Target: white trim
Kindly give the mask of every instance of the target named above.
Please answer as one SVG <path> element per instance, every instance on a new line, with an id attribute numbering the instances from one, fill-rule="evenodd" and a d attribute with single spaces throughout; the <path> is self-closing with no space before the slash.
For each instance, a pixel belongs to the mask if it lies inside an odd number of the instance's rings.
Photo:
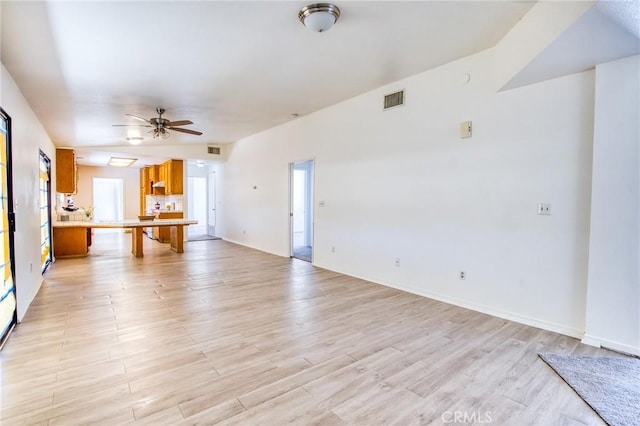
<path id="1" fill-rule="evenodd" d="M 453 305 L 505 319 L 519 323 L 576 338 L 581 340 L 585 331 L 561 324 L 543 320 L 519 314 L 461 300 L 447 297 L 417 289 L 387 283 L 368 277 L 363 277 L 335 269 L 315 264 L 316 266 L 360 279 L 414 294 Z"/>
<path id="2" fill-rule="evenodd" d="M 600 340 L 586 334 L 582 337 L 581 343 L 583 343 L 583 344 L 599 348 L 601 347 Z"/>
<path id="3" fill-rule="evenodd" d="M 534 327 L 579 339 L 584 343 L 593 346 L 599 346 L 598 341 L 606 342 L 603 339 L 598 340 L 584 335 L 584 330 L 582 330 L 561 324 L 497 309 L 490 307 L 453 298 L 446 297 L 433 293 L 383 282 L 375 278 L 361 276 L 332 267 L 327 267 L 312 261 L 313 266 L 370 282 L 421 296 L 478 312 L 516 322 L 525 325 Z M 617 351 L 640 356 L 640 351 L 636 348 L 614 342 L 607 342 L 601 346 Z M 244 246 L 268 253 L 283 257 L 288 257 L 281 254 L 267 251 L 242 243 L 227 238 L 223 238 L 223 240 L 236 244 Z"/>
<path id="4" fill-rule="evenodd" d="M 597 337 L 598 336 L 585 335 L 582 340 L 582 343 L 592 346 L 600 347 L 635 356 L 640 356 L 640 347 L 635 347 L 625 344 Z"/>
<path id="5" fill-rule="evenodd" d="M 265 250 L 266 249 L 256 247 L 243 242 L 241 242 L 225 237 L 221 237 L 221 240 L 241 246 L 242 246 L 256 250 L 261 252 L 266 253 L 285 258 L 290 258 L 290 256 L 279 253 L 274 252 Z"/>

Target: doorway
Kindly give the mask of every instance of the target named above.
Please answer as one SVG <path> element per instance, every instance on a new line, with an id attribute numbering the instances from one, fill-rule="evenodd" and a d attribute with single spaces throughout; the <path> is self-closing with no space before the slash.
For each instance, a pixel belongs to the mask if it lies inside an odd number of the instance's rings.
<path id="1" fill-rule="evenodd" d="M 15 272 L 14 245 L 15 217 L 12 193 L 11 140 L 11 119 L 0 107 L 0 212 L 2 217 L 0 251 L 0 350 L 17 322 L 16 297 L 16 292 L 14 280 Z"/>
<path id="2" fill-rule="evenodd" d="M 200 176 L 188 176 L 188 220 L 198 220 L 198 225 L 191 225 L 187 228 L 189 240 L 199 239 L 203 237 L 207 236 L 207 215 L 208 211 L 207 202 L 207 178 Z"/>
<path id="3" fill-rule="evenodd" d="M 314 164 L 313 160 L 309 160 L 291 163 L 290 168 L 290 185 L 291 189 L 290 198 L 290 202 L 291 256 L 295 258 L 309 262 L 312 262 L 313 256 L 313 176 Z"/>
<path id="4" fill-rule="evenodd" d="M 190 161 L 187 171 L 187 209 L 188 219 L 197 220 L 199 224 L 187 226 L 187 231 L 188 241 L 197 241 L 216 240 L 221 239 L 216 234 L 216 166 L 201 160 Z"/>
<path id="5" fill-rule="evenodd" d="M 93 213 L 95 222 L 118 222 L 124 220 L 124 200 L 123 179 L 117 178 L 93 178 Z M 105 232 L 121 232 L 121 230 L 115 229 L 94 229 L 94 232 L 98 231 Z"/>
<path id="6" fill-rule="evenodd" d="M 208 212 L 207 234 L 212 237 L 216 237 L 216 173 L 211 171 L 208 175 L 208 200 L 209 200 L 207 208 Z"/>

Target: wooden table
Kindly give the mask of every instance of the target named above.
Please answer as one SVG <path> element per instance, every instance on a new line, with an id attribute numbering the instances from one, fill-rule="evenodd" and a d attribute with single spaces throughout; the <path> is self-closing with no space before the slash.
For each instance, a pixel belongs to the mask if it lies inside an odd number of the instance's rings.
<path id="1" fill-rule="evenodd" d="M 54 257 L 70 257 L 87 256 L 90 243 L 91 228 L 131 228 L 132 232 L 132 254 L 136 257 L 143 257 L 143 228 L 148 227 L 170 227 L 170 248 L 177 253 L 184 253 L 184 227 L 190 225 L 197 224 L 198 220 L 172 219 L 158 219 L 151 221 L 127 220 L 117 222 L 102 222 L 76 221 L 56 222 L 52 224 L 54 231 Z M 64 238 L 65 244 L 57 244 L 61 247 L 56 248 L 56 237 Z"/>

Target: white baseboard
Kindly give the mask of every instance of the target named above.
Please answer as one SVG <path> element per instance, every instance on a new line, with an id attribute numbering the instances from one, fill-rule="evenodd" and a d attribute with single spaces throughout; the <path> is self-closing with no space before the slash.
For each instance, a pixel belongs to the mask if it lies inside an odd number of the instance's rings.
<path id="1" fill-rule="evenodd" d="M 256 247 L 243 242 L 241 242 L 231 239 L 224 237 L 219 237 L 224 241 L 225 241 L 242 246 L 246 247 L 266 253 L 271 254 L 277 256 L 288 258 L 291 257 L 288 255 L 283 255 L 279 253 L 276 253 L 265 250 L 261 248 Z"/>
<path id="2" fill-rule="evenodd" d="M 595 336 L 585 334 L 582 340 L 582 343 L 592 346 L 604 348 L 627 354 L 636 356 L 640 356 L 640 347 L 636 347 L 618 342 L 613 341 Z"/>
<path id="3" fill-rule="evenodd" d="M 593 337 L 586 334 L 585 334 L 582 339 L 581 341 L 583 344 L 591 346 L 600 348 L 601 346 L 600 340 L 598 339 L 593 338 Z"/>
<path id="4" fill-rule="evenodd" d="M 438 294 L 404 286 L 391 284 L 371 277 L 366 277 L 355 275 L 351 273 L 333 268 L 326 267 L 321 265 L 316 266 L 360 279 L 414 294 L 475 311 L 516 322 L 522 324 L 561 334 L 579 339 L 582 339 L 585 330 L 583 330 L 552 322 L 507 311 L 502 310 L 468 301 L 456 299 Z"/>
<path id="5" fill-rule="evenodd" d="M 522 324 L 580 339 L 586 344 L 594 346 L 599 346 L 600 340 L 591 340 L 584 336 L 584 330 L 553 322 L 538 318 L 532 317 L 479 304 L 470 301 L 462 300 L 418 289 L 386 282 L 380 279 L 362 276 L 333 267 L 328 267 L 314 261 L 314 266 L 336 272 L 381 285 L 436 300 L 453 305 L 512 321 Z M 635 348 L 613 342 L 608 342 L 601 346 L 619 351 L 632 354 L 638 354 L 638 348 Z M 279 256 L 288 257 L 278 253 L 272 253 L 256 247 L 227 238 L 223 238 L 223 240 L 236 244 Z"/>

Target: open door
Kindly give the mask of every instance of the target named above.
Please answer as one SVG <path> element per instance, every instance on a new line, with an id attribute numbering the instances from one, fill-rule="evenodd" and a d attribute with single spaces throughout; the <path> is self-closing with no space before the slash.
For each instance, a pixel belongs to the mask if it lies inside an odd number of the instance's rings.
<path id="1" fill-rule="evenodd" d="M 212 237 L 216 236 L 216 174 L 215 172 L 210 172 L 208 175 L 208 209 L 207 234 Z"/>
<path id="2" fill-rule="evenodd" d="M 308 160 L 290 164 L 290 180 L 291 191 L 290 198 L 291 240 L 291 256 L 304 261 L 311 262 L 313 257 L 313 174 L 314 164 L 313 160 Z"/>
<path id="3" fill-rule="evenodd" d="M 51 226 L 51 162 L 47 155 L 40 150 L 40 196 L 39 200 L 40 204 L 40 220 L 41 242 L 41 272 L 44 273 L 49 264 L 52 262 L 51 237 L 52 233 Z"/>
<path id="4" fill-rule="evenodd" d="M 13 328 L 17 322 L 16 297 L 14 278 L 15 274 L 14 259 L 14 245 L 13 236 L 15 229 L 15 217 L 13 209 L 11 161 L 11 125 L 10 118 L 1 107 L 0 110 L 0 194 L 2 227 L 0 231 L 2 238 L 0 245 L 0 276 L 1 280 L 0 291 L 0 350 L 4 344 Z"/>

